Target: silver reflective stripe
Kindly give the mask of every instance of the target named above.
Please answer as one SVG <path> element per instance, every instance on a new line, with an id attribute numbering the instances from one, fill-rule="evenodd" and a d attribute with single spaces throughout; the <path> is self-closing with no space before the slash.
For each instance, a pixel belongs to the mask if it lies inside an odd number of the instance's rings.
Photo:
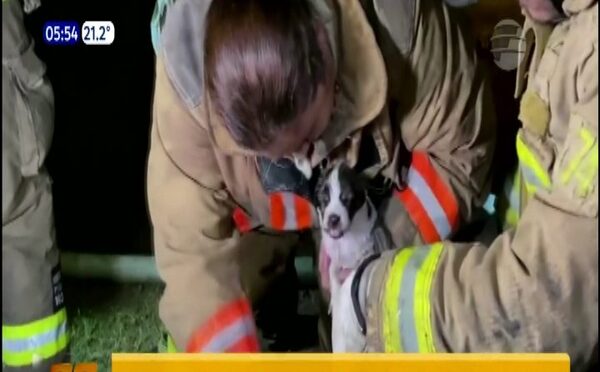
<path id="1" fill-rule="evenodd" d="M 520 209 L 520 188 L 515 186 L 515 179 L 520 176 L 516 173 L 515 176 L 510 178 L 505 184 L 504 192 L 508 200 L 509 206 L 513 209 L 518 212 Z"/>
<path id="2" fill-rule="evenodd" d="M 446 214 L 432 190 L 419 172 L 415 168 L 411 167 L 408 174 L 408 184 L 413 192 L 421 202 L 421 203 L 427 212 L 441 239 L 449 236 L 452 231 L 448 220 Z"/>
<path id="3" fill-rule="evenodd" d="M 295 207 L 294 198 L 294 194 L 286 192 L 281 193 L 282 200 L 285 211 L 285 217 L 284 230 L 296 230 L 297 228 Z"/>
<path id="4" fill-rule="evenodd" d="M 30 351 L 35 349 L 57 341 L 62 336 L 66 333 L 66 329 L 67 325 L 65 320 L 58 328 L 50 330 L 44 333 L 24 339 L 12 340 L 2 339 L 2 347 L 3 351 L 9 351 L 14 353 Z"/>
<path id="5" fill-rule="evenodd" d="M 249 316 L 244 316 L 225 328 L 215 336 L 213 338 L 202 350 L 204 352 L 222 352 L 228 349 L 247 336 L 255 334 L 255 329 L 254 320 Z"/>
<path id="6" fill-rule="evenodd" d="M 521 162 L 521 169 L 523 174 L 524 180 L 525 181 L 536 189 L 544 189 L 544 187 L 541 182 L 532 170 Z"/>
<path id="7" fill-rule="evenodd" d="M 398 306 L 400 334 L 403 352 L 419 352 L 417 332 L 415 327 L 414 308 L 414 301 L 416 277 L 432 246 L 422 246 L 415 249 L 404 269 L 402 279 Z"/>

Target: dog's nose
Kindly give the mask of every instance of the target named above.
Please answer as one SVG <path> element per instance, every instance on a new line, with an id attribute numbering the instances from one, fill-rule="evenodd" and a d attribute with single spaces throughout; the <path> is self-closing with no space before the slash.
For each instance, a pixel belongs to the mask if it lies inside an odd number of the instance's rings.
<path id="1" fill-rule="evenodd" d="M 340 218 L 338 215 L 334 214 L 333 214 L 328 217 L 328 227 L 334 229 L 339 227 L 340 222 Z"/>

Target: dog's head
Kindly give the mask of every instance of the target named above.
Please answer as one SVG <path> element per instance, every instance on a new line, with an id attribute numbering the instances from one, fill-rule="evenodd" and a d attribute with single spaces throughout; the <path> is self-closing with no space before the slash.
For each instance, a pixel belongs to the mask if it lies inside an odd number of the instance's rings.
<path id="1" fill-rule="evenodd" d="M 322 231 L 334 239 L 339 239 L 351 228 L 352 222 L 357 212 L 365 207 L 370 208 L 367 204 L 367 195 L 366 188 L 362 179 L 347 165 L 341 162 L 324 171 L 316 185 L 316 193 L 317 203 Z"/>

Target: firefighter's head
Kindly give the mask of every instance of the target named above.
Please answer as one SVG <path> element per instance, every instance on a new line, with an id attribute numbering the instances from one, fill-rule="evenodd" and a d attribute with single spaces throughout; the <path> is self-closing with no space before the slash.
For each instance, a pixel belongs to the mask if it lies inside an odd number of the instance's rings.
<path id="1" fill-rule="evenodd" d="M 211 100 L 233 139 L 241 146 L 256 151 L 272 158 L 277 158 L 304 151 L 308 145 L 320 136 L 328 124 L 333 108 L 335 85 L 335 63 L 325 26 L 319 20 L 309 0 L 220 0 L 212 2 L 207 17 L 205 44 L 205 67 L 206 83 Z"/>
<path id="2" fill-rule="evenodd" d="M 565 17 L 562 7 L 563 0 L 519 0 L 520 6 L 527 15 L 534 20 L 543 23 L 556 23 Z"/>

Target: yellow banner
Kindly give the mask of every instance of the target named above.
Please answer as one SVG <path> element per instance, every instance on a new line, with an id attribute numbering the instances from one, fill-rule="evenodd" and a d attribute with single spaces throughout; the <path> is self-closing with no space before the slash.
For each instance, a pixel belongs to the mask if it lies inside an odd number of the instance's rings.
<path id="1" fill-rule="evenodd" d="M 570 366 L 568 354 L 336 354 L 162 354 L 112 354 L 112 372 L 223 372 L 388 372 L 392 371 L 411 372 L 505 372 L 569 372 Z"/>

